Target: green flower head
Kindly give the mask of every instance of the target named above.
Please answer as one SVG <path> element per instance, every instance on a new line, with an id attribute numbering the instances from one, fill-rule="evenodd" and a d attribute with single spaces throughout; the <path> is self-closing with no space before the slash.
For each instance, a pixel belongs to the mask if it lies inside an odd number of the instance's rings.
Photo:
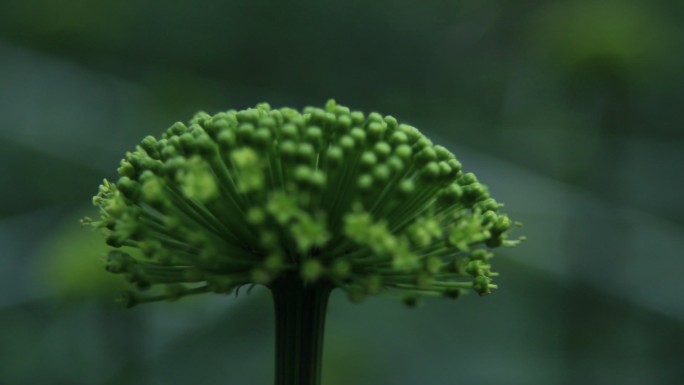
<path id="1" fill-rule="evenodd" d="M 302 112 L 289 108 L 273 109 L 266 104 L 240 111 L 230 110 L 212 116 L 200 111 L 187 124 L 175 123 L 158 139 L 148 136 L 120 162 L 118 182 L 104 181 L 93 201 L 100 210 L 100 219 L 89 224 L 104 231 L 107 243 L 114 248 L 107 257 L 107 270 L 122 275 L 137 288 L 122 297 L 126 306 L 206 292 L 226 293 L 246 284 L 270 285 L 282 277 L 295 277 L 305 282 L 326 282 L 345 291 L 354 301 L 379 292 L 394 293 L 411 305 L 422 295 L 455 298 L 469 290 L 485 295 L 494 288 L 490 266 L 491 248 L 517 243 L 506 239 L 512 221 L 499 211 L 501 207 L 472 173 L 464 173 L 458 160 L 445 147 L 435 145 L 414 127 L 399 123 L 391 116 L 353 111 L 330 100 L 323 108 L 307 107 Z"/>

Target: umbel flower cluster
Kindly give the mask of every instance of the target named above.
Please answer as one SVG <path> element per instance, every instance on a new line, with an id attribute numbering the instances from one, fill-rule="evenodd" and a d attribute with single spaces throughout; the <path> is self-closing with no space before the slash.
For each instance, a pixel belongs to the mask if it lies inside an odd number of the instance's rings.
<path id="1" fill-rule="evenodd" d="M 122 275 L 137 288 L 126 293 L 121 300 L 128 306 L 206 292 L 228 293 L 245 284 L 269 285 L 283 277 L 296 277 L 304 282 L 325 281 L 345 291 L 354 301 L 379 292 L 392 293 L 412 305 L 421 296 L 456 298 L 470 290 L 487 295 L 495 286 L 491 278 L 497 275 L 490 270 L 491 248 L 518 242 L 505 239 L 513 222 L 499 211 L 501 207 L 472 173 L 464 173 L 458 160 L 446 148 L 434 144 L 411 125 L 400 124 L 391 116 L 353 111 L 330 100 L 323 109 L 308 107 L 301 112 L 290 108 L 272 109 L 267 103 L 241 111 L 229 110 L 212 116 L 200 111 L 187 124 L 175 123 L 158 139 L 148 136 L 120 162 L 116 184 L 105 179 L 93 201 L 100 210 L 100 220 L 86 220 L 92 226 L 103 229 L 108 244 L 115 248 L 107 256 L 107 270 Z"/>

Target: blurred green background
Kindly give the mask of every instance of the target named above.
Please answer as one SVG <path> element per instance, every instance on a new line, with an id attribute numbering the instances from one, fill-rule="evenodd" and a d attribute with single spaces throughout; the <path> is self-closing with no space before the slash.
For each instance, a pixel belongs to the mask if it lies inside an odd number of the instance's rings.
<path id="1" fill-rule="evenodd" d="M 96 213 L 88 204 L 102 178 L 113 178 L 119 159 L 146 134 L 158 135 L 176 120 L 187 120 L 198 109 L 214 112 L 269 101 L 274 107 L 321 105 L 330 97 L 353 108 L 390 114 L 423 130 L 429 137 L 453 150 L 469 171 L 475 171 L 514 218 L 524 222 L 528 243 L 501 253 L 495 262 L 501 289 L 489 297 L 468 296 L 456 302 L 434 300 L 413 311 L 383 297 L 352 305 L 339 292 L 333 295 L 328 318 L 323 384 L 427 384 L 684 384 L 684 178 L 681 170 L 684 165 L 684 2 L 679 0 L 605 1 L 478 0 L 446 1 L 170 1 L 0 0 L 0 352 L 0 384 L 271 384 L 273 373 L 273 315 L 267 291 L 257 288 L 249 295 L 195 298 L 125 310 L 113 303 L 119 282 L 102 271 L 103 245 L 98 235 L 78 228 L 78 218 Z"/>

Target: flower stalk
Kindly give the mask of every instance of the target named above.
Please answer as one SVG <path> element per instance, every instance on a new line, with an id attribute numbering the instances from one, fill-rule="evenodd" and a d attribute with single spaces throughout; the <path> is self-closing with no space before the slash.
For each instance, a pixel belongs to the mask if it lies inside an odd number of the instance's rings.
<path id="1" fill-rule="evenodd" d="M 275 385 L 320 385 L 325 320 L 328 298 L 334 286 L 327 282 L 306 283 L 297 276 L 285 276 L 280 278 L 270 286 L 272 293 L 275 311 L 276 329 L 276 376 Z"/>

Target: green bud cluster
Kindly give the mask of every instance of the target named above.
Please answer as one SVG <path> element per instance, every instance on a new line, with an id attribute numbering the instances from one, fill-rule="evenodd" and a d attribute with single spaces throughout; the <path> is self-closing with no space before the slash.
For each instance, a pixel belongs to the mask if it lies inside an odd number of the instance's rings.
<path id="1" fill-rule="evenodd" d="M 487 295 L 496 286 L 490 282 L 496 274 L 490 270 L 491 248 L 517 243 L 506 239 L 513 222 L 499 211 L 501 207 L 472 173 L 464 173 L 452 152 L 433 143 L 412 126 L 399 123 L 391 116 L 353 111 L 330 100 L 323 108 L 306 107 L 302 112 L 289 108 L 273 109 L 267 104 L 240 111 L 231 110 L 210 115 L 200 111 L 187 124 L 175 123 L 158 139 L 148 136 L 120 162 L 118 182 L 104 181 L 92 202 L 100 208 L 100 219 L 89 223 L 105 232 L 107 243 L 114 248 L 107 257 L 107 270 L 122 275 L 138 289 L 129 291 L 122 299 L 126 306 L 208 292 L 228 293 L 245 284 L 269 285 L 282 276 L 296 276 L 305 282 L 324 280 L 345 291 L 353 301 L 382 292 L 395 292 L 411 306 L 420 295 L 456 298 L 468 290 Z"/>

